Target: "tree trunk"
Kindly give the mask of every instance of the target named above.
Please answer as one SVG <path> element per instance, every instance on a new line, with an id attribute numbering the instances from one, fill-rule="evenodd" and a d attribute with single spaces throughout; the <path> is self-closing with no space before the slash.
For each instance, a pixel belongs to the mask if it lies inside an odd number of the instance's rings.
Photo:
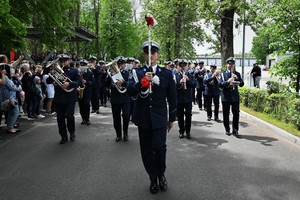
<path id="1" fill-rule="evenodd" d="M 168 61 L 171 61 L 171 45 L 170 38 L 167 39 L 166 47 L 167 57 L 166 57 Z"/>
<path id="2" fill-rule="evenodd" d="M 226 64 L 226 59 L 229 57 L 233 57 L 234 55 L 233 36 L 234 17 L 234 9 L 229 9 L 231 10 L 225 10 L 222 15 L 221 22 L 221 42 L 220 40 L 221 48 L 222 66 L 225 66 Z"/>
<path id="3" fill-rule="evenodd" d="M 180 57 L 180 53 L 181 47 L 180 42 L 182 27 L 182 18 L 183 12 L 182 5 L 179 5 L 180 10 L 179 8 L 177 11 L 175 22 L 175 35 L 174 52 L 174 56 L 175 58 L 179 58 Z"/>
<path id="4" fill-rule="evenodd" d="M 76 18 L 76 26 L 80 26 L 80 17 L 81 3 L 79 2 L 77 3 Z M 80 48 L 80 42 L 77 42 L 76 45 L 76 49 L 77 53 L 76 51 L 77 59 L 78 59 L 80 55 L 79 56 Z"/>
<path id="5" fill-rule="evenodd" d="M 296 92 L 299 93 L 300 81 L 300 58 L 299 56 L 298 63 L 298 69 L 296 83 Z"/>
<path id="6" fill-rule="evenodd" d="M 100 8 L 100 4 L 99 0 L 94 0 L 94 4 L 95 18 L 95 29 L 96 27 L 95 34 L 97 35 L 96 44 L 96 51 L 97 57 L 98 59 L 100 51 L 99 48 L 99 22 Z"/>

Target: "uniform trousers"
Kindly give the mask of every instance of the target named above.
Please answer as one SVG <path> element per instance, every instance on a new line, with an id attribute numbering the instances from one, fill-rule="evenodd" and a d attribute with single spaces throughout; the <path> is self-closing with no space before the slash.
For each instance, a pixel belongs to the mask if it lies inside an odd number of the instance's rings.
<path id="1" fill-rule="evenodd" d="M 166 127 L 161 128 L 153 130 L 154 129 L 145 129 L 142 127 L 138 127 L 140 145 L 142 160 L 145 168 L 149 176 L 150 180 L 154 182 L 156 180 L 164 175 L 166 168 L 166 153 L 167 149 L 166 142 L 166 131 L 167 133 Z"/>
<path id="2" fill-rule="evenodd" d="M 214 118 L 217 119 L 218 119 L 219 107 L 219 98 L 221 97 L 217 96 L 214 96 L 208 95 L 206 96 L 207 108 L 207 117 L 212 117 L 212 102 L 214 102 Z"/>
<path id="3" fill-rule="evenodd" d="M 71 102 L 69 103 L 65 103 L 63 104 L 59 103 L 55 103 L 55 105 L 57 116 L 57 120 L 59 131 L 60 136 L 61 134 L 62 139 L 67 139 L 67 128 L 70 134 L 75 132 L 75 119 L 74 114 L 75 106 L 75 102 Z M 66 122 L 67 120 L 67 124 L 66 126 Z"/>
<path id="4" fill-rule="evenodd" d="M 205 109 L 206 107 L 206 96 L 204 94 L 204 89 L 198 89 L 197 87 L 197 94 L 196 96 L 199 109 L 200 108 L 202 108 L 202 104 Z M 203 101 L 205 102 L 202 102 L 202 98 L 203 96 Z"/>
<path id="5" fill-rule="evenodd" d="M 100 89 L 100 95 L 99 93 L 101 105 L 105 105 L 107 102 L 107 92 L 108 94 L 106 87 L 104 86 L 103 85 Z"/>
<path id="6" fill-rule="evenodd" d="M 192 102 L 189 103 L 178 103 L 177 106 L 177 117 L 178 121 L 179 129 L 180 134 L 184 134 L 185 130 L 187 134 L 190 134 L 191 127 L 192 109 Z"/>
<path id="7" fill-rule="evenodd" d="M 231 107 L 232 112 L 233 116 L 233 122 L 232 126 L 233 130 L 238 131 L 239 129 L 239 102 L 226 102 L 222 101 L 223 113 L 223 123 L 226 131 L 230 131 L 229 119 L 230 105 Z"/>
<path id="8" fill-rule="evenodd" d="M 194 88 L 192 88 L 192 92 L 191 90 L 192 94 L 193 103 L 195 104 L 196 102 L 196 89 Z"/>
<path id="9" fill-rule="evenodd" d="M 82 99 L 78 99 L 79 106 L 80 110 L 80 114 L 82 118 L 83 121 L 89 121 L 90 117 L 90 104 L 92 93 L 93 92 L 89 91 L 83 94 L 83 98 Z M 99 100 L 98 103 L 99 105 Z"/>
<path id="10" fill-rule="evenodd" d="M 92 110 L 97 111 L 99 110 L 99 96 L 100 88 L 98 87 L 96 87 L 92 89 L 92 93 L 91 98 L 90 96 L 92 106 Z"/>
<path id="11" fill-rule="evenodd" d="M 123 122 L 123 130 L 124 136 L 127 136 L 128 134 L 128 129 L 130 118 L 130 103 L 124 103 L 122 104 L 111 104 L 112 111 L 113 115 L 113 123 L 115 131 L 116 131 L 117 137 L 121 137 L 122 135 L 122 129 L 121 116 L 122 114 Z"/>

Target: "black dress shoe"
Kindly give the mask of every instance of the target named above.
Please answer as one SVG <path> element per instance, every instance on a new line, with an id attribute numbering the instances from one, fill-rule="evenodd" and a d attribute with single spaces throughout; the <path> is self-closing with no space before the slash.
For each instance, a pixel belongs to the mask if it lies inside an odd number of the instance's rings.
<path id="1" fill-rule="evenodd" d="M 121 139 L 121 137 L 116 137 L 115 142 L 119 142 Z"/>
<path id="2" fill-rule="evenodd" d="M 88 119 L 86 122 L 86 125 L 90 125 L 90 121 Z"/>
<path id="3" fill-rule="evenodd" d="M 208 117 L 207 121 L 211 121 L 211 117 Z"/>
<path id="4" fill-rule="evenodd" d="M 62 138 L 59 144 L 64 144 L 69 141 L 67 140 L 69 139 L 66 139 Z"/>
<path id="5" fill-rule="evenodd" d="M 86 123 L 84 119 L 81 123 L 81 124 L 85 124 Z"/>
<path id="6" fill-rule="evenodd" d="M 190 134 L 186 134 L 186 138 L 189 139 L 191 139 L 191 135 Z"/>
<path id="7" fill-rule="evenodd" d="M 92 110 L 91 113 L 95 113 L 95 110 Z"/>
<path id="8" fill-rule="evenodd" d="M 125 142 L 128 141 L 128 136 L 124 136 L 123 139 Z"/>
<path id="9" fill-rule="evenodd" d="M 231 135 L 230 131 L 226 131 L 226 135 L 229 136 Z"/>
<path id="10" fill-rule="evenodd" d="M 156 194 L 159 190 L 159 188 L 157 184 L 158 183 L 152 182 L 151 181 L 150 187 L 150 191 L 152 194 Z"/>
<path id="11" fill-rule="evenodd" d="M 98 111 L 97 109 L 96 114 L 100 114 L 99 109 Z"/>
<path id="12" fill-rule="evenodd" d="M 75 141 L 75 133 L 70 133 L 70 139 L 71 141 Z"/>
<path id="13" fill-rule="evenodd" d="M 239 137 L 240 136 L 238 131 L 237 130 L 233 130 L 232 134 L 237 137 Z"/>
<path id="14" fill-rule="evenodd" d="M 185 137 L 184 134 L 180 134 L 179 137 L 181 139 Z"/>
<path id="15" fill-rule="evenodd" d="M 219 123 L 221 122 L 221 120 L 217 118 L 214 119 L 214 120 Z"/>
<path id="16" fill-rule="evenodd" d="M 159 178 L 159 187 L 161 191 L 166 191 L 167 189 L 167 181 L 165 177 L 166 176 L 161 176 L 163 177 Z"/>

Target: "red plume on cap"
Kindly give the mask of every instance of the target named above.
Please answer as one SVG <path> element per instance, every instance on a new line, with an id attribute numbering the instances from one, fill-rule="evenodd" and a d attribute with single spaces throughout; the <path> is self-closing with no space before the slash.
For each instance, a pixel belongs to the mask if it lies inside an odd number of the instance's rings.
<path id="1" fill-rule="evenodd" d="M 145 17 L 146 23 L 147 21 L 147 26 L 150 26 L 154 27 L 157 23 L 153 16 L 149 14 L 148 13 Z"/>

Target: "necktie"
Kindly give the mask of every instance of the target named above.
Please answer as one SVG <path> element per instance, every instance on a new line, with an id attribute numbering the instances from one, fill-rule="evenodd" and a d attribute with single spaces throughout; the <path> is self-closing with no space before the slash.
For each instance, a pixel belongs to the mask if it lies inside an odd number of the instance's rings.
<path id="1" fill-rule="evenodd" d="M 152 66 L 149 66 L 148 71 L 149 72 L 153 72 L 153 70 Z"/>

